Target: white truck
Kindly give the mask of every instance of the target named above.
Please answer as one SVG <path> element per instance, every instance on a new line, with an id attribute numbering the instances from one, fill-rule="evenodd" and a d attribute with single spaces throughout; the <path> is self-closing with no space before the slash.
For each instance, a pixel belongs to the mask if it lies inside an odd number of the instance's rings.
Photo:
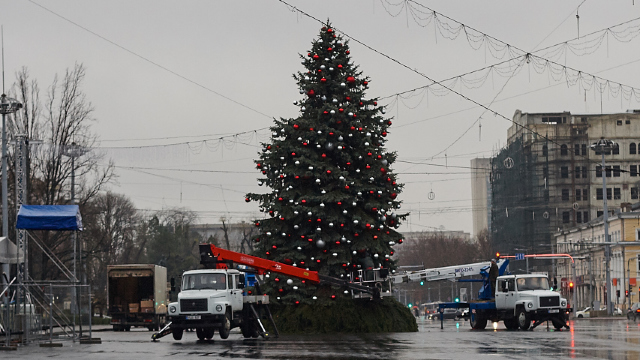
<path id="1" fill-rule="evenodd" d="M 571 309 L 567 308 L 567 300 L 561 297 L 559 293 L 550 290 L 549 282 L 546 275 L 538 274 L 506 275 L 506 270 L 509 263 L 509 259 L 499 259 L 497 263 L 499 275 L 495 284 L 495 298 L 492 292 L 489 274 L 491 262 L 485 262 L 419 270 L 392 276 L 393 283 L 416 281 L 422 282 L 426 281 L 447 280 L 465 282 L 480 282 L 482 286 L 478 294 L 478 300 L 467 302 L 451 302 L 439 304 L 439 313 L 442 327 L 445 309 L 460 309 L 464 314 L 467 308 L 472 329 L 484 329 L 488 321 L 496 322 L 503 321 L 507 329 L 532 329 L 546 321 L 551 321 L 556 329 L 568 328 L 566 321 Z M 461 278 L 480 275 L 483 279 L 463 279 Z"/>
<path id="2" fill-rule="evenodd" d="M 169 304 L 168 320 L 172 323 L 170 327 L 174 340 L 181 340 L 185 329 L 195 329 L 197 336 L 199 340 L 211 339 L 217 329 L 222 340 L 228 338 L 231 328 L 240 327 L 245 338 L 257 337 L 261 334 L 267 334 L 259 321 L 259 317 L 253 305 L 268 304 L 269 300 L 267 295 L 243 295 L 245 276 L 237 270 L 229 269 L 203 269 L 199 270 L 186 271 L 182 277 L 181 290 L 178 295 L 178 301 Z"/>
<path id="3" fill-rule="evenodd" d="M 274 329 L 275 336 L 279 335 L 268 306 L 269 302 L 269 295 L 252 295 L 248 290 L 245 294 L 245 283 L 248 277 L 255 276 L 255 293 L 261 294 L 258 276 L 273 272 L 300 279 L 314 284 L 327 283 L 345 287 L 351 290 L 355 297 L 367 292 L 372 298 L 380 298 L 380 291 L 378 287 L 365 285 L 323 275 L 318 272 L 219 248 L 209 244 L 200 244 L 201 263 L 205 269 L 187 271 L 183 273 L 181 287 L 177 301 L 169 304 L 167 313 L 168 323 L 163 329 L 151 336 L 154 341 L 171 333 L 175 340 L 181 340 L 186 329 L 195 329 L 198 340 L 210 340 L 217 329 L 222 340 L 228 338 L 231 329 L 239 326 L 245 338 L 267 337 L 268 335 L 261 321 L 265 317 L 269 319 Z M 249 267 L 242 272 L 231 268 L 234 263 Z M 174 286 L 172 280 L 172 292 Z"/>
<path id="4" fill-rule="evenodd" d="M 509 275 L 499 276 L 496 281 L 495 300 L 484 302 L 472 302 L 468 304 L 470 316 L 471 327 L 475 329 L 484 329 L 488 321 L 496 322 L 503 321 L 506 328 L 511 330 L 518 329 L 526 330 L 534 328 L 546 321 L 551 321 L 555 329 L 568 328 L 567 321 L 567 300 L 561 297 L 559 293 L 550 290 L 547 276 L 536 274 L 523 274 L 521 275 Z"/>

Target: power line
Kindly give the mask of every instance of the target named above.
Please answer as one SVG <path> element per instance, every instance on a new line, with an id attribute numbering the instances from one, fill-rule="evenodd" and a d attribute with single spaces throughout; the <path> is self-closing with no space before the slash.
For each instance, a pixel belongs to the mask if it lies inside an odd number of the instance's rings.
<path id="1" fill-rule="evenodd" d="M 129 49 L 85 27 L 75 22 L 32 0 L 28 0 L 29 2 L 54 15 L 91 34 L 130 54 L 167 72 L 192 84 L 242 107 L 273 120 L 273 117 L 268 115 L 240 102 L 222 94 L 206 86 L 188 78 L 164 66 Z"/>

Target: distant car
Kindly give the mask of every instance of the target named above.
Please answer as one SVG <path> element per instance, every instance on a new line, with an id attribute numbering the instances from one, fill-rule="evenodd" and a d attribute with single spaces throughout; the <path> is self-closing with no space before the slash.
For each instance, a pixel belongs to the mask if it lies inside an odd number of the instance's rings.
<path id="1" fill-rule="evenodd" d="M 613 315 L 623 315 L 623 311 L 619 308 L 615 307 L 617 308 L 614 308 Z"/>
<path id="2" fill-rule="evenodd" d="M 633 320 L 635 322 L 640 315 L 640 303 L 634 303 L 627 313 L 627 317 L 629 320 Z"/>
<path id="3" fill-rule="evenodd" d="M 469 310 L 468 308 L 461 311 L 458 311 L 458 313 L 456 317 L 458 319 L 462 319 L 467 320 L 469 317 Z"/>
<path id="4" fill-rule="evenodd" d="M 587 307 L 584 309 L 576 312 L 576 317 L 579 318 L 589 318 L 590 316 L 590 312 L 592 309 L 591 307 Z"/>
<path id="5" fill-rule="evenodd" d="M 456 319 L 460 313 L 461 312 L 457 309 L 453 308 L 445 308 L 443 314 L 443 319 Z M 433 320 L 439 320 L 440 318 L 440 314 L 439 312 L 435 312 L 428 315 L 428 319 Z"/>

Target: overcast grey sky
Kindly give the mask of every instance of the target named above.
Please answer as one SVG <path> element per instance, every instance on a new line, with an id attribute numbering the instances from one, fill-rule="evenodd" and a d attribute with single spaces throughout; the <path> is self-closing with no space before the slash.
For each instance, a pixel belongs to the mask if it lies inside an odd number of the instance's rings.
<path id="1" fill-rule="evenodd" d="M 79 62 L 88 70 L 83 89 L 96 109 L 94 129 L 101 139 L 100 146 L 116 163 L 120 182 L 110 189 L 128 195 L 138 208 L 155 210 L 179 205 L 196 211 L 202 222 L 217 222 L 222 215 L 233 221 L 250 220 L 259 215 L 256 203 L 244 203 L 245 192 L 261 191 L 252 159 L 257 158 L 258 142 L 270 136 L 264 129 L 272 124 L 272 117 L 297 117 L 294 101 L 301 97 L 291 74 L 304 69 L 297 54 L 306 53 L 322 25 L 276 0 L 246 1 L 87 1 L 1 0 L 0 21 L 4 28 L 6 84 L 12 84 L 15 72 L 26 66 L 44 91 L 55 75 Z M 387 148 L 400 154 L 394 169 L 406 186 L 400 197 L 411 216 L 401 230 L 421 231 L 441 227 L 472 232 L 469 160 L 474 157 L 488 157 L 505 142 L 509 121 L 516 109 L 528 112 L 612 113 L 640 107 L 634 96 L 630 100 L 606 91 L 602 94 L 566 82 L 561 64 L 618 83 L 640 88 L 638 20 L 595 39 L 583 36 L 640 17 L 640 5 L 630 0 L 449 1 L 416 1 L 408 4 L 400 0 L 314 1 L 289 0 L 290 4 L 320 20 L 330 19 L 335 27 L 365 45 L 350 41 L 352 59 L 371 80 L 368 97 L 385 97 L 432 83 L 428 79 L 443 80 L 503 62 L 519 54 L 514 47 L 557 62 L 556 72 L 544 71 L 544 60 L 520 58 L 492 70 L 465 76 L 465 82 L 445 83 L 469 99 L 436 88 L 381 100 L 388 105 L 387 115 L 394 117 Z M 573 49 L 588 49 L 591 54 L 579 56 L 561 47 L 535 54 L 540 49 L 576 38 L 579 34 L 584 38 L 571 42 Z M 485 41 L 468 28 L 475 29 L 511 46 Z M 455 40 L 448 29 L 460 23 L 466 24 Z M 243 132 L 249 133 L 219 141 L 221 136 Z M 485 104 L 491 111 L 479 107 L 473 102 Z M 427 197 L 432 190 L 436 199 Z"/>

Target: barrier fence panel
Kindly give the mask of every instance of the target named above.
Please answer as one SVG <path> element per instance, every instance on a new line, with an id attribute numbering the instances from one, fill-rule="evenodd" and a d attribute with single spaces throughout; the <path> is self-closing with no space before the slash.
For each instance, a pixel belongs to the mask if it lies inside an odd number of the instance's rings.
<path id="1" fill-rule="evenodd" d="M 7 345 L 18 342 L 24 344 L 57 340 L 75 340 L 81 337 L 91 337 L 91 293 L 89 285 L 75 285 L 66 283 L 42 282 L 43 283 L 15 284 L 8 286 L 6 293 L 0 300 L 0 339 L 3 344 Z"/>

